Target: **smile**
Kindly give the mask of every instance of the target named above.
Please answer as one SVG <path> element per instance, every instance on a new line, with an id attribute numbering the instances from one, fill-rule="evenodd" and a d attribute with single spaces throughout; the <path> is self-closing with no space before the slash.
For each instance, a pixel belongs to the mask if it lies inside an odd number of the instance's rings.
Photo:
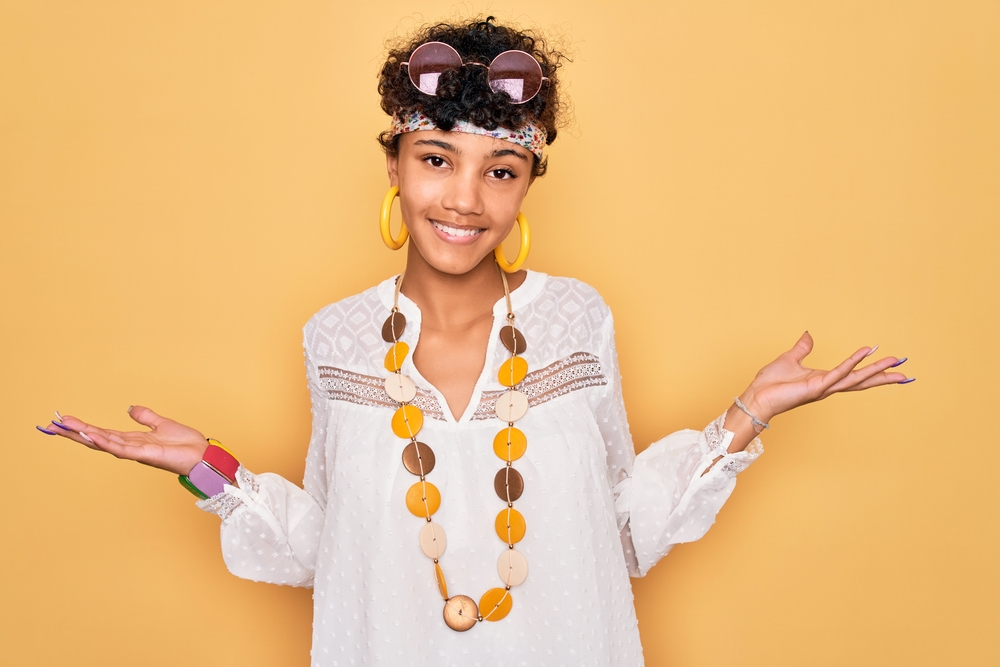
<path id="1" fill-rule="evenodd" d="M 461 228 L 451 227 L 435 221 L 431 221 L 431 224 L 438 230 L 447 235 L 457 237 L 468 237 L 475 236 L 483 232 L 485 229 Z"/>

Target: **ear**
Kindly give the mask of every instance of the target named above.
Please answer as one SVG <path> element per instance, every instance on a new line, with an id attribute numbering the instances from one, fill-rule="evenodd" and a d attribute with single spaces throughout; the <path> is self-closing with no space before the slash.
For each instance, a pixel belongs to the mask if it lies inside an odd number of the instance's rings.
<path id="1" fill-rule="evenodd" d="M 390 183 L 390 186 L 399 186 L 398 169 L 398 156 L 387 155 L 386 156 L 386 161 L 387 171 Z"/>

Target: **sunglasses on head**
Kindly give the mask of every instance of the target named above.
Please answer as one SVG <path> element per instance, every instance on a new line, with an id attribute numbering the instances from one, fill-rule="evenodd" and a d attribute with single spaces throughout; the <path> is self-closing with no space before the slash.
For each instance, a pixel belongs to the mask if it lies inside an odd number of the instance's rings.
<path id="1" fill-rule="evenodd" d="M 446 71 L 459 69 L 465 65 L 486 67 L 489 87 L 495 92 L 503 92 L 509 95 L 513 104 L 523 104 L 536 96 L 547 78 L 543 76 L 541 66 L 535 58 L 526 52 L 518 50 L 508 50 L 498 55 L 488 66 L 475 62 L 466 63 L 454 48 L 442 42 L 427 42 L 415 49 L 408 60 L 400 65 L 407 65 L 409 78 L 414 86 L 423 93 L 436 96 L 439 77 Z"/>

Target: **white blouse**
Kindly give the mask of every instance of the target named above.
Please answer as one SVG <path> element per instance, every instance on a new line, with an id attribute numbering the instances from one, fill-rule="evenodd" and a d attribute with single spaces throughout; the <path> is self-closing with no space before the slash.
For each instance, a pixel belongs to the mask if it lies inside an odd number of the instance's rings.
<path id="1" fill-rule="evenodd" d="M 514 504 L 526 519 L 527 535 L 515 547 L 528 559 L 528 579 L 511 590 L 513 609 L 502 621 L 478 623 L 465 633 L 446 627 L 432 561 L 422 552 L 417 538 L 425 520 L 409 513 L 403 497 L 417 478 L 405 470 L 400 457 L 407 442 L 393 434 L 389 421 L 398 406 L 385 392 L 383 324 L 393 304 L 394 279 L 320 310 L 304 328 L 304 346 L 314 421 L 303 489 L 278 476 L 239 470 L 238 485 L 198 505 L 222 516 L 221 539 L 225 563 L 236 576 L 272 583 L 314 587 L 312 665 L 472 666 L 552 665 L 635 666 L 643 664 L 629 575 L 642 576 L 675 545 L 702 537 L 735 487 L 735 477 L 763 452 L 758 439 L 743 452 L 726 453 L 733 434 L 722 428 L 722 416 L 701 432 L 686 430 L 667 436 L 636 456 L 626 420 L 610 310 L 594 289 L 578 281 L 529 271 L 525 282 L 511 294 L 516 323 L 526 339 L 529 374 L 518 388 L 530 399 L 528 412 L 516 425 L 527 435 L 527 452 L 513 464 L 524 478 L 524 493 Z M 503 391 L 496 372 L 509 355 L 497 338 L 507 312 L 503 298 L 496 303 L 485 366 L 466 412 L 456 421 L 441 394 L 419 374 L 409 355 L 401 370 L 417 384 L 415 403 L 426 416 L 418 439 L 432 448 L 437 464 L 426 478 L 441 491 L 442 503 L 433 520 L 447 532 L 447 548 L 440 560 L 450 595 L 464 594 L 476 601 L 490 588 L 501 587 L 496 561 L 508 547 L 496 535 L 493 519 L 507 504 L 494 493 L 493 476 L 505 463 L 494 454 L 492 440 L 503 425 L 493 412 L 496 399 Z M 402 294 L 398 306 L 408 321 L 401 339 L 414 349 L 420 334 L 421 312 Z"/>

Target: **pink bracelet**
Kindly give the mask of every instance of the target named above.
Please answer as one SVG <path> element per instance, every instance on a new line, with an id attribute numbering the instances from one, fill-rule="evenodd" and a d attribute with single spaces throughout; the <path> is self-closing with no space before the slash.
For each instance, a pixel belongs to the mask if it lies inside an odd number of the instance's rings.
<path id="1" fill-rule="evenodd" d="M 236 473 L 240 465 L 238 460 L 215 440 L 209 439 L 209 445 L 201 461 L 192 468 L 188 475 L 179 475 L 178 479 L 182 486 L 200 499 L 210 498 L 223 492 L 226 484 L 235 485 Z"/>

